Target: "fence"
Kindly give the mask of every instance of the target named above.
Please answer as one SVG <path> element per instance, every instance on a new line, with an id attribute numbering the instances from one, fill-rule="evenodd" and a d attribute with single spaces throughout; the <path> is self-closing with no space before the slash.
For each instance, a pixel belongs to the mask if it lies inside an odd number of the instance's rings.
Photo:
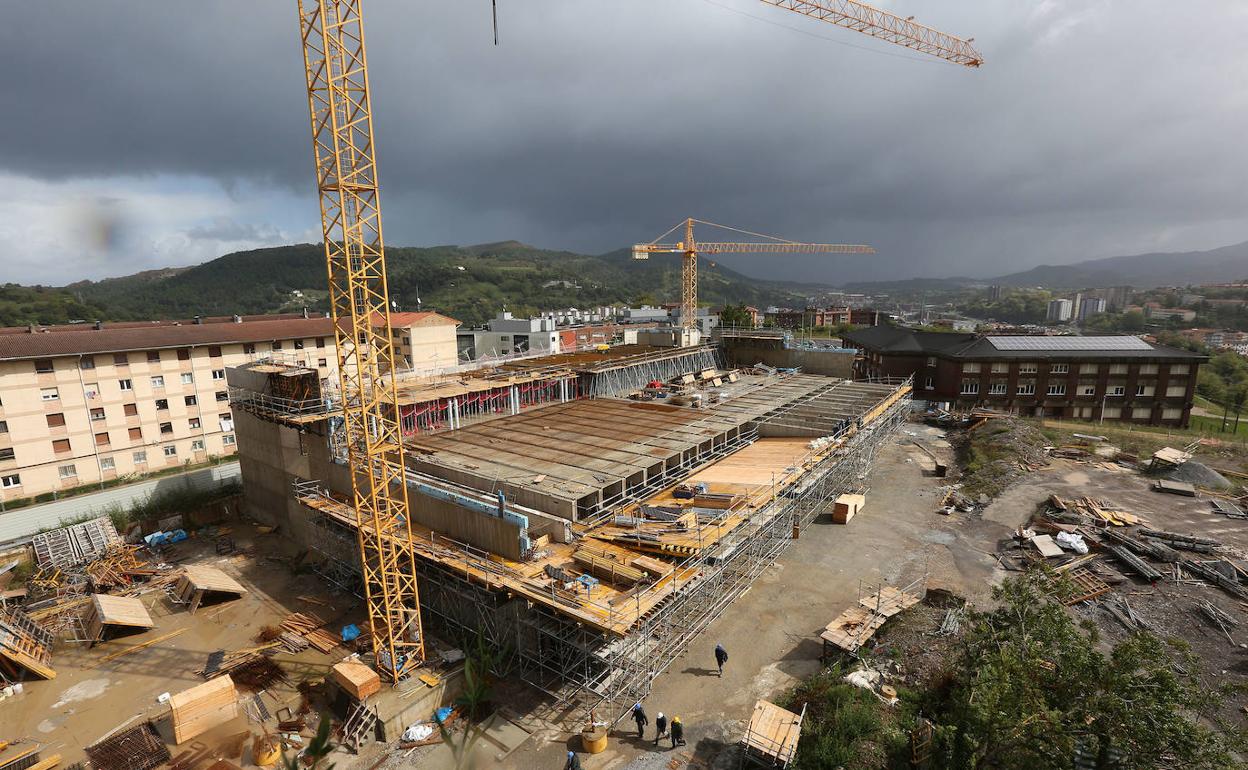
<path id="1" fill-rule="evenodd" d="M 66 523 L 93 516 L 104 515 L 114 507 L 129 508 L 148 499 L 152 495 L 175 489 L 205 489 L 241 481 L 239 465 L 237 461 L 175 475 L 166 476 L 146 481 L 112 488 L 95 493 L 79 495 L 45 504 L 29 506 L 0 514 L 0 544 L 26 539 L 40 531 L 61 526 Z"/>

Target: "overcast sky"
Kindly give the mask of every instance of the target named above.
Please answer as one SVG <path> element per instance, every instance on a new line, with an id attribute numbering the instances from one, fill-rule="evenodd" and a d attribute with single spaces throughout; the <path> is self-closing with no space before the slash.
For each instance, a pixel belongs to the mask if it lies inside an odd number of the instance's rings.
<path id="1" fill-rule="evenodd" d="M 1149 251 L 1207 249 L 1248 239 L 1248 4 L 1223 0 L 1121 0 L 892 0 L 883 6 L 959 36 L 972 37 L 987 61 L 979 71 L 955 66 L 751 0 L 499 0 L 500 46 L 492 46 L 488 0 L 436 3 L 366 0 L 366 20 L 387 242 L 392 245 L 472 244 L 512 238 L 543 247 L 598 253 L 653 238 L 687 215 L 799 240 L 870 243 L 880 251 L 875 257 L 807 256 L 724 259 L 751 275 L 824 281 L 955 275 L 991 276 L 1035 265 Z M 4 120 L 0 122 L 0 280 L 54 284 L 198 262 L 241 248 L 320 239 L 295 0 L 185 2 L 42 0 L 7 4 L 0 36 Z"/>

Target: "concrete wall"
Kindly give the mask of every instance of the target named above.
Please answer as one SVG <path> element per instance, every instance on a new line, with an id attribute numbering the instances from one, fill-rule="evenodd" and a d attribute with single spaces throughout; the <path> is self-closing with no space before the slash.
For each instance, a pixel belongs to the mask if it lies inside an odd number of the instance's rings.
<path id="1" fill-rule="evenodd" d="M 240 464 L 235 462 L 117 487 L 90 494 L 84 494 L 48 503 L 0 513 L 0 543 L 27 538 L 40 531 L 61 526 L 66 522 L 103 514 L 114 506 L 128 508 L 147 499 L 152 495 L 179 488 L 207 489 L 216 486 L 220 486 L 240 480 Z"/>
<path id="2" fill-rule="evenodd" d="M 851 351 L 806 350 L 784 348 L 780 340 L 775 341 L 751 338 L 726 338 L 723 344 L 730 365 L 740 367 L 761 363 L 778 368 L 800 368 L 805 373 L 851 379 L 855 354 Z"/>

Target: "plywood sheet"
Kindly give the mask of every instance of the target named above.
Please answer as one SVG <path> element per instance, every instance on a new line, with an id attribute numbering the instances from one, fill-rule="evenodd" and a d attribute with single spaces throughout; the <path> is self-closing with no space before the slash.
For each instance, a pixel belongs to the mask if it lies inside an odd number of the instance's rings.
<path id="1" fill-rule="evenodd" d="M 104 624 L 146 628 L 151 628 L 155 625 L 147 609 L 140 599 L 133 597 L 116 596 L 105 594 L 94 594 L 91 599 L 100 622 Z"/>
<path id="2" fill-rule="evenodd" d="M 801 719 L 800 715 L 782 708 L 768 701 L 759 699 L 756 703 L 752 714 L 744 741 L 746 747 L 776 760 L 777 764 L 784 766 L 794 757 L 800 737 Z"/>
<path id="3" fill-rule="evenodd" d="M 920 598 L 911 594 L 899 590 L 891 586 L 883 586 L 878 592 L 861 598 L 859 602 L 860 606 L 886 617 L 890 617 L 920 602 Z"/>
<path id="4" fill-rule="evenodd" d="M 201 590 L 225 592 L 240 594 L 247 594 L 247 589 L 223 571 L 214 567 L 203 565 L 189 565 L 184 568 L 184 576 L 195 590 Z"/>
<path id="5" fill-rule="evenodd" d="M 227 674 L 173 695 L 169 701 L 173 731 L 176 743 L 180 744 L 237 717 L 237 695 L 234 683 Z"/>

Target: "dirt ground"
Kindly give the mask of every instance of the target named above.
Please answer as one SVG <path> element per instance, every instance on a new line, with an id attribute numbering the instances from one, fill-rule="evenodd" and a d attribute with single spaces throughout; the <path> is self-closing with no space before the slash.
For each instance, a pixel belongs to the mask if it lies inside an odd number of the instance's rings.
<path id="1" fill-rule="evenodd" d="M 176 693 L 206 681 L 195 672 L 204 666 L 210 651 L 235 650 L 255 646 L 254 637 L 265 625 L 277 625 L 289 612 L 312 612 L 330 622 L 330 628 L 359 620 L 361 609 L 355 599 L 333 597 L 320 579 L 312 575 L 296 576 L 285 556 L 279 535 L 257 535 L 251 526 L 235 523 L 230 526 L 237 546 L 242 549 L 255 546 L 256 555 L 217 556 L 211 543 L 193 538 L 175 546 L 171 562 L 215 565 L 238 579 L 250 591 L 239 600 L 201 607 L 193 616 L 158 589 L 140 597 L 156 625 L 153 630 L 100 643 L 90 649 L 81 644 L 59 644 L 54 652 L 55 680 L 26 682 L 23 694 L 0 702 L 0 740 L 35 740 L 44 744 L 43 754 L 60 753 L 63 766 L 85 759 L 83 749 L 119 728 L 166 716 L 170 709 L 156 700 L 163 692 Z M 265 692 L 264 702 L 272 714 L 282 705 L 297 705 L 299 697 L 294 685 L 301 679 L 324 677 L 330 666 L 348 653 L 323 654 L 313 649 L 279 658 L 290 680 Z M 199 739 L 205 743 L 249 729 L 258 734 L 261 729 L 240 714 L 239 718 Z M 104 658 L 123 649 L 172 633 L 178 635 L 106 662 Z M 156 723 L 172 748 L 168 718 Z"/>

